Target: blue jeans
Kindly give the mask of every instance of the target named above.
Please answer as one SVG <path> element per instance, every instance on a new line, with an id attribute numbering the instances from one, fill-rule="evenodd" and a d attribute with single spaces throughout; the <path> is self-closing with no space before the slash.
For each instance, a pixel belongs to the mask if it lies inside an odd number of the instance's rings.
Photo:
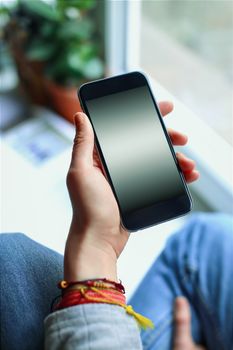
<path id="1" fill-rule="evenodd" d="M 223 214 L 199 214 L 193 216 L 183 228 L 169 239 L 163 252 L 155 261 L 130 301 L 136 311 L 152 319 L 156 329 L 142 332 L 141 336 L 144 349 L 157 350 L 165 350 L 172 349 L 172 341 L 173 325 L 172 317 L 174 297 L 184 295 L 190 302 L 192 314 L 192 332 L 195 341 L 204 345 L 210 350 L 232 349 L 233 342 L 233 218 Z M 33 241 L 22 234 L 1 234 L 0 239 L 1 299 L 0 309 L 1 317 L 1 348 L 5 350 L 32 350 L 43 349 L 43 320 L 49 313 L 52 299 L 59 294 L 55 284 L 63 277 L 63 257 L 57 253 Z"/>

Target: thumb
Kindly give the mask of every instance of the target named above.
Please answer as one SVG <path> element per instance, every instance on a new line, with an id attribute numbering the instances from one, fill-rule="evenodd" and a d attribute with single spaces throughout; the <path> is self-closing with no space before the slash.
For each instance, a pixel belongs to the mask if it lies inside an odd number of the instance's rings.
<path id="1" fill-rule="evenodd" d="M 76 134 L 74 140 L 72 156 L 71 163 L 71 167 L 75 168 L 80 165 L 92 165 L 93 163 L 94 136 L 93 130 L 90 122 L 87 116 L 83 112 L 79 112 L 74 115 L 74 119 L 76 130 Z"/>
<path id="2" fill-rule="evenodd" d="M 191 319 L 190 308 L 187 300 L 183 297 L 179 297 L 175 299 L 174 311 L 174 315 L 175 327 L 174 332 L 173 349 L 176 350 L 182 350 L 193 349 L 194 345 L 191 334 Z"/>

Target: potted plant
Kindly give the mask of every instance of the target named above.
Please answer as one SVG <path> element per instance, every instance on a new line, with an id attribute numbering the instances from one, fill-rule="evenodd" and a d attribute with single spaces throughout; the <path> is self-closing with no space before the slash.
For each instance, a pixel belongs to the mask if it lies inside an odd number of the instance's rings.
<path id="1" fill-rule="evenodd" d="M 28 0 L 19 0 L 13 8 L 9 9 L 8 14 L 9 19 L 5 27 L 5 37 L 10 46 L 11 50 L 16 62 L 19 74 L 25 90 L 28 92 L 34 102 L 45 104 L 49 104 L 61 115 L 72 121 L 73 115 L 80 108 L 77 97 L 77 90 L 78 86 L 86 81 L 101 78 L 104 74 L 104 64 L 103 55 L 97 29 L 93 17 L 97 4 L 96 0 L 55 0 L 50 5 L 41 0 L 26 1 Z"/>

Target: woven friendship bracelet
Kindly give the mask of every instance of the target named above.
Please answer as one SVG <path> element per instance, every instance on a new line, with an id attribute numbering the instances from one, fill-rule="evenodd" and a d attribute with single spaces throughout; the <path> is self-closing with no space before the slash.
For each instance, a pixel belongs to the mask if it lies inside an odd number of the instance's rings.
<path id="1" fill-rule="evenodd" d="M 59 282 L 58 286 L 62 291 L 62 300 L 53 307 L 53 311 L 61 310 L 62 309 L 73 306 L 78 305 L 90 303 L 104 303 L 108 304 L 117 305 L 124 308 L 128 314 L 133 316 L 137 322 L 140 328 L 144 329 L 148 328 L 154 328 L 153 322 L 149 319 L 138 313 L 134 311 L 131 305 L 126 305 L 125 290 L 122 284 L 123 283 L 119 283 L 105 279 L 96 280 L 88 280 L 75 282 L 71 282 L 63 281 Z"/>
<path id="2" fill-rule="evenodd" d="M 99 289 L 96 290 L 90 289 L 70 290 L 63 296 L 61 300 L 54 308 L 54 310 L 58 310 L 71 306 L 88 303 L 106 303 L 110 300 L 114 302 L 121 303 L 125 304 L 125 296 L 117 291 L 113 290 L 101 290 L 101 294 Z"/>
<path id="3" fill-rule="evenodd" d="M 83 286 L 100 288 L 105 289 L 110 288 L 115 289 L 125 294 L 125 289 L 121 282 L 121 280 L 119 283 L 114 281 L 109 280 L 105 278 L 101 279 L 96 279 L 80 281 L 72 281 L 70 282 L 63 280 L 58 283 L 58 288 L 64 290 L 65 290 L 74 286 Z"/>

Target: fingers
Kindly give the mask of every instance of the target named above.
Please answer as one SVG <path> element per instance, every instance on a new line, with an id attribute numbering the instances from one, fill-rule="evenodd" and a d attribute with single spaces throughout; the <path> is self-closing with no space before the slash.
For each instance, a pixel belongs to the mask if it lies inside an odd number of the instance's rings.
<path id="1" fill-rule="evenodd" d="M 169 101 L 162 101 L 160 102 L 159 103 L 159 108 L 162 115 L 164 116 L 170 113 L 173 109 L 173 103 Z"/>
<path id="2" fill-rule="evenodd" d="M 175 145 L 184 145 L 186 144 L 188 140 L 187 136 L 179 132 L 172 129 L 168 129 L 168 132 L 174 146 Z M 162 115 L 165 116 L 171 112 L 172 112 L 173 108 L 173 103 L 169 101 L 163 101 L 159 102 L 159 107 Z"/>
<path id="3" fill-rule="evenodd" d="M 191 318 L 190 309 L 189 305 L 187 301 L 184 297 L 179 297 L 175 299 L 174 312 L 174 322 L 175 322 L 173 346 L 173 350 L 182 350 L 193 349 L 194 344 L 192 340 L 191 331 Z"/>
<path id="4" fill-rule="evenodd" d="M 176 155 L 180 166 L 182 170 L 182 171 L 187 172 L 185 171 L 190 171 L 194 170 L 195 166 L 195 162 L 191 159 L 188 158 L 183 154 L 179 152 L 177 152 Z"/>
<path id="5" fill-rule="evenodd" d="M 181 146 L 186 144 L 188 140 L 188 137 L 185 135 L 179 132 L 169 128 L 168 131 L 169 136 L 172 142 L 172 144 L 176 146 L 176 145 Z"/>
<path id="6" fill-rule="evenodd" d="M 102 164 L 98 154 L 96 146 L 94 146 L 93 155 L 93 166 L 100 170 L 105 177 L 106 177 L 105 174 L 105 172 Z"/>
<path id="7" fill-rule="evenodd" d="M 185 135 L 179 132 L 169 128 L 168 131 L 170 137 L 173 144 L 173 145 L 177 145 L 181 146 L 186 144 L 188 140 L 188 137 Z M 168 101 L 161 101 L 163 102 L 159 102 L 159 107 L 162 115 L 165 116 L 170 113 L 173 109 L 173 105 L 172 102 Z"/>
<path id="8" fill-rule="evenodd" d="M 184 145 L 186 144 L 188 140 L 187 136 L 179 132 L 172 129 L 168 129 L 168 132 L 174 146 L 175 145 Z M 159 107 L 162 115 L 165 116 L 171 112 L 172 112 L 173 108 L 173 103 L 169 101 L 163 101 L 159 102 Z"/>
<path id="9" fill-rule="evenodd" d="M 99 156 L 97 151 L 96 146 L 94 146 L 93 153 L 93 165 L 97 167 L 100 167 L 101 162 L 100 161 Z"/>
<path id="10" fill-rule="evenodd" d="M 93 163 L 94 136 L 91 124 L 87 116 L 83 112 L 79 112 L 75 114 L 74 118 L 76 130 L 76 133 L 73 146 L 72 158 L 71 163 L 71 167 L 77 168 L 75 167 L 82 165 L 92 165 Z"/>
<path id="11" fill-rule="evenodd" d="M 185 179 L 187 183 L 190 183 L 197 180 L 199 177 L 199 173 L 195 168 L 195 162 L 191 159 L 187 158 L 184 154 L 177 152 L 176 155 L 181 169 L 184 175 Z"/>
<path id="12" fill-rule="evenodd" d="M 196 181 L 199 177 L 199 173 L 195 168 L 195 162 L 192 160 L 186 157 L 181 153 L 177 153 L 177 158 L 180 166 L 184 175 L 186 182 L 189 183 Z M 168 133 L 173 145 L 176 146 L 182 146 L 186 144 L 188 140 L 187 136 L 177 131 L 172 129 L 168 129 Z M 172 102 L 168 101 L 163 101 L 159 103 L 159 107 L 162 115 L 165 116 L 173 110 L 173 106 Z"/>
<path id="13" fill-rule="evenodd" d="M 187 183 L 191 183 L 199 179 L 200 175 L 198 171 L 196 170 L 191 171 L 193 172 L 184 172 L 184 176 Z"/>

